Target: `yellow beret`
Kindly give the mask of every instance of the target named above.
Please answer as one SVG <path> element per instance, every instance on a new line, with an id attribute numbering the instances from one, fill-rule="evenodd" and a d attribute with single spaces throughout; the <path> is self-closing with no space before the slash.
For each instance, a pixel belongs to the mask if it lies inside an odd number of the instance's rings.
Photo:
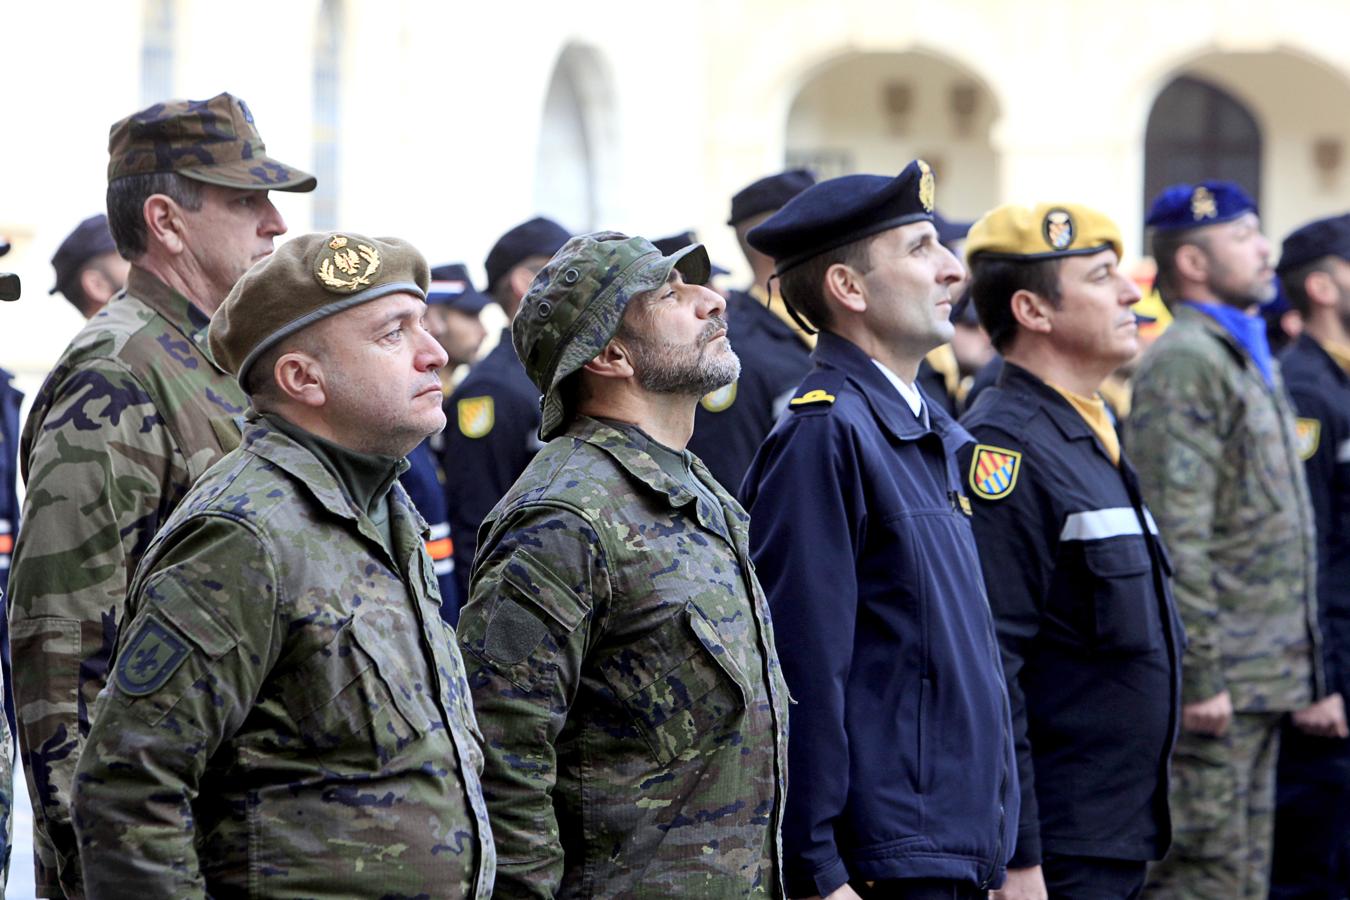
<path id="1" fill-rule="evenodd" d="M 1114 249 L 1118 258 L 1122 255 L 1123 244 L 1118 227 L 1110 218 L 1081 204 L 1038 204 L 1032 208 L 1011 204 L 1000 206 L 981 217 L 970 229 L 965 250 L 968 261 L 980 254 L 995 258 L 1037 260 L 1094 253 L 1107 248 Z"/>
<path id="2" fill-rule="evenodd" d="M 290 240 L 255 265 L 235 284 L 213 317 L 209 330 L 209 345 L 216 361 L 245 385 L 250 367 L 263 353 L 287 337 L 316 322 L 347 309 L 395 293 L 407 293 L 424 300 L 429 282 L 429 268 L 423 256 L 408 242 L 395 238 L 371 238 L 349 232 L 308 234 Z"/>

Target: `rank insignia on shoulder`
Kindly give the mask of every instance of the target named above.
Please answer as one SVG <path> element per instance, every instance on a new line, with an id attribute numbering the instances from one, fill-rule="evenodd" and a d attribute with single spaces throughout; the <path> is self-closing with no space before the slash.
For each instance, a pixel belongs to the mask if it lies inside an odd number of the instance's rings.
<path id="1" fill-rule="evenodd" d="M 148 696 L 163 686 L 187 658 L 189 650 L 185 642 L 155 618 L 149 617 L 141 625 L 125 649 L 121 651 L 117 665 L 116 678 L 119 689 L 125 694 L 135 697 Z"/>
<path id="2" fill-rule="evenodd" d="M 734 381 L 729 384 L 708 393 L 703 396 L 700 402 L 704 409 L 714 413 L 723 411 L 732 406 L 736 399 L 738 382 Z"/>
<path id="3" fill-rule="evenodd" d="M 486 436 L 495 425 L 495 409 L 493 396 L 481 396 L 461 399 L 457 404 L 457 419 L 460 432 L 467 437 L 476 439 Z"/>
<path id="4" fill-rule="evenodd" d="M 833 404 L 836 399 L 835 395 L 829 393 L 821 389 L 814 389 L 798 397 L 792 399 L 789 404 L 790 407 L 800 407 L 818 404 Z"/>
<path id="5" fill-rule="evenodd" d="M 1299 417 L 1295 423 L 1295 441 L 1297 452 L 1302 460 L 1307 461 L 1316 453 L 1320 442 L 1321 423 L 1318 419 Z"/>
<path id="6" fill-rule="evenodd" d="M 990 500 L 1001 499 L 1012 492 L 1016 484 L 1022 458 L 1022 452 L 977 443 L 971 462 L 969 474 L 969 485 L 977 497 Z"/>

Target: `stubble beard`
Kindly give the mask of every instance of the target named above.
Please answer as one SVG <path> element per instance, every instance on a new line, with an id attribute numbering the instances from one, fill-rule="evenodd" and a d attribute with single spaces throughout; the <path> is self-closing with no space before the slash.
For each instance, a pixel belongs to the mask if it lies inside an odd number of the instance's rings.
<path id="1" fill-rule="evenodd" d="M 739 379 L 741 365 L 738 357 L 729 345 L 716 349 L 714 335 L 726 328 L 725 319 L 710 319 L 700 335 L 693 353 L 689 347 L 663 341 L 652 341 L 632 335 L 627 338 L 638 349 L 638 357 L 635 361 L 635 379 L 641 388 L 650 393 L 700 397 Z"/>

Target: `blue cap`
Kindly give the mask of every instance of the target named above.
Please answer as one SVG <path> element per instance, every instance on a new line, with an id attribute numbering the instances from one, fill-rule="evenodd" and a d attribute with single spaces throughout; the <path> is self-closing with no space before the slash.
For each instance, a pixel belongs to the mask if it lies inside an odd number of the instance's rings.
<path id="1" fill-rule="evenodd" d="M 694 231 L 690 230 L 671 236 L 650 241 L 664 256 L 672 256 L 676 251 L 699 242 Z M 711 264 L 710 277 L 729 274 L 728 270 L 715 264 Z"/>
<path id="2" fill-rule="evenodd" d="M 1196 185 L 1180 184 L 1167 187 L 1152 201 L 1145 224 L 1159 231 L 1185 230 L 1229 222 L 1247 213 L 1257 211 L 1256 204 L 1241 187 L 1234 183 L 1225 181 L 1206 181 Z"/>
<path id="3" fill-rule="evenodd" d="M 1305 224 L 1288 235 L 1284 240 L 1277 273 L 1281 275 L 1307 264 L 1329 256 L 1350 260 L 1350 213 L 1321 219 Z"/>
<path id="4" fill-rule="evenodd" d="M 537 217 L 513 227 L 501 236 L 488 253 L 485 262 L 487 289 L 491 291 L 499 279 L 517 265 L 531 256 L 542 256 L 550 259 L 571 237 L 570 233 L 555 221 L 542 217 Z"/>
<path id="5" fill-rule="evenodd" d="M 443 305 L 462 312 L 475 315 L 491 302 L 491 298 L 475 289 L 466 268 L 463 264 L 447 264 L 434 267 L 430 271 L 431 281 L 427 290 L 426 303 L 430 305 Z"/>
<path id="6" fill-rule="evenodd" d="M 118 252 L 110 232 L 107 215 L 100 213 L 85 219 L 64 239 L 51 260 L 56 276 L 56 281 L 49 294 L 62 291 L 71 284 L 82 268 L 94 257 L 110 253 L 114 254 Z"/>
<path id="7" fill-rule="evenodd" d="M 805 190 L 771 217 L 748 232 L 747 239 L 751 246 L 775 260 L 776 272 L 780 274 L 820 254 L 881 232 L 919 221 L 933 221 L 936 183 L 930 167 L 923 160 L 914 160 L 894 178 L 875 175 L 850 175 L 827 180 Z"/>
<path id="8" fill-rule="evenodd" d="M 790 200 L 817 182 L 814 174 L 807 169 L 793 169 L 759 179 L 736 193 L 732 198 L 730 216 L 726 224 L 733 226 L 755 215 L 780 209 Z"/>

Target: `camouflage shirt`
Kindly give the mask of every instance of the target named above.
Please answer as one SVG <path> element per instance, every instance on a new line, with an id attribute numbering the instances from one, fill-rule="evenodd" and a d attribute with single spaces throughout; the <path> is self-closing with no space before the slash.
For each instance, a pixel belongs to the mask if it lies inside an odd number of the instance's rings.
<path id="1" fill-rule="evenodd" d="M 38 393 L 21 438 L 21 466 L 27 483 L 23 529 L 16 546 L 10 579 L 12 640 L 18 736 L 33 800 L 39 895 L 80 897 L 82 888 L 69 809 L 69 790 L 94 701 L 103 684 L 129 578 L 153 535 L 196 478 L 239 442 L 236 421 L 248 402 L 232 378 L 215 366 L 206 343 L 208 317 L 149 273 L 133 265 L 126 293 L 117 297 L 75 337 Z"/>
<path id="2" fill-rule="evenodd" d="M 247 427 L 242 448 L 228 455 L 199 481 L 150 546 L 133 582 L 113 673 L 100 701 L 78 772 L 73 805 L 81 859 L 90 896 L 124 896 L 127 885 L 156 897 L 488 897 L 493 884 L 494 852 L 478 777 L 483 762 L 462 664 L 451 629 L 441 621 L 434 571 L 423 546 L 427 528 L 400 486 L 388 496 L 391 555 L 377 527 L 314 454 L 263 420 Z"/>
<path id="3" fill-rule="evenodd" d="M 1290 710 L 1307 704 L 1322 683 L 1315 588 L 1316 555 L 1310 499 L 1296 447 L 1294 415 L 1278 370 L 1270 387 L 1248 355 L 1216 321 L 1196 309 L 1181 306 L 1172 325 L 1144 356 L 1133 382 L 1133 405 L 1125 436 L 1145 495 L 1176 566 L 1173 593 L 1190 642 L 1183 659 L 1183 701 L 1190 704 L 1229 690 L 1235 710 L 1245 712 Z"/>
<path id="4" fill-rule="evenodd" d="M 498 896 L 609 896 L 714 897 L 781 896 L 781 817 L 785 788 L 787 692 L 779 670 L 767 605 L 749 559 L 747 514 L 691 453 L 688 474 L 707 490 L 695 490 L 660 466 L 649 450 L 649 439 L 636 429 L 582 418 L 542 450 L 484 523 L 469 604 L 462 613 L 460 631 L 479 719 L 487 738 L 484 784 L 500 856 Z"/>

